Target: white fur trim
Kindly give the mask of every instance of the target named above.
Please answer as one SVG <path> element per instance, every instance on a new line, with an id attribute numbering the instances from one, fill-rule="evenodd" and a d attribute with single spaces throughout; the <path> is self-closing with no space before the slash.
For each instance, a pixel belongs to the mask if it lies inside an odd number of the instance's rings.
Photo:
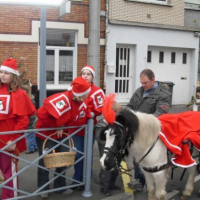
<path id="1" fill-rule="evenodd" d="M 71 85 L 68 89 L 68 91 L 71 91 L 72 89 Z"/>
<path id="2" fill-rule="evenodd" d="M 88 69 L 92 74 L 95 79 L 95 71 L 93 70 L 89 67 L 82 67 L 84 68 L 80 71 L 82 72 L 86 69 Z"/>
<path id="3" fill-rule="evenodd" d="M 4 70 L 14 74 L 19 75 L 19 74 L 18 70 L 15 70 L 9 67 L 1 65 L 1 66 L 0 70 Z"/>
<path id="4" fill-rule="evenodd" d="M 73 92 L 73 87 L 72 90 L 73 94 L 78 97 L 83 96 L 87 94 L 91 91 L 91 86 L 89 89 L 84 92 L 80 93 Z"/>

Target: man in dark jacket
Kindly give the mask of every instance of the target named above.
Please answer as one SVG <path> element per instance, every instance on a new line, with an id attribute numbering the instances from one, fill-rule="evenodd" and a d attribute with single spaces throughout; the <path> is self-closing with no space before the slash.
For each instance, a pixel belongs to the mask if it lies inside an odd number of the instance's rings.
<path id="1" fill-rule="evenodd" d="M 151 114 L 152 114 L 157 117 L 164 113 L 166 113 L 169 111 L 171 99 L 171 94 L 167 85 L 162 83 L 162 82 L 155 81 L 155 76 L 153 72 L 149 69 L 146 69 L 141 72 L 140 77 L 140 81 L 142 85 L 142 86 L 138 88 L 132 96 L 129 103 L 126 106 L 133 110 Z"/>
<path id="2" fill-rule="evenodd" d="M 171 93 L 170 93 L 168 85 L 164 84 L 161 82 L 155 81 L 155 76 L 152 70 L 148 69 L 144 69 L 140 74 L 140 81 L 142 85 L 142 86 L 138 88 L 132 96 L 127 106 L 128 107 L 133 110 L 145 113 L 152 114 L 157 117 L 165 113 L 168 113 L 170 107 L 171 99 Z M 133 182 L 128 183 L 129 187 L 130 187 L 136 190 L 141 191 L 145 183 L 145 179 L 144 176 L 140 170 L 139 167 L 136 167 L 135 172 L 135 179 L 131 181 Z"/>

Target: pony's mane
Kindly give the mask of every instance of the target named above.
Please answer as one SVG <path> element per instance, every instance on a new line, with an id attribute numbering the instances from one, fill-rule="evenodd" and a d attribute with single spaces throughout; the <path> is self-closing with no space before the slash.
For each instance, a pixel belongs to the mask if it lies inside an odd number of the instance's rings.
<path id="1" fill-rule="evenodd" d="M 122 124 L 126 127 L 128 127 L 133 134 L 135 139 L 141 141 L 142 145 L 146 146 L 148 142 L 149 143 L 152 143 L 157 138 L 159 133 L 161 130 L 161 126 L 160 122 L 156 117 L 151 114 L 148 114 L 139 112 L 135 112 L 128 108 L 125 108 L 120 111 L 118 116 L 117 116 L 116 120 Z"/>
<path id="2" fill-rule="evenodd" d="M 142 142 L 145 146 L 149 143 L 153 143 L 155 141 L 159 134 L 161 130 L 161 124 L 160 122 L 154 115 L 150 114 L 143 113 L 139 112 L 135 112 L 135 113 L 138 118 L 140 123 L 139 130 L 139 134 L 137 135 L 139 140 L 144 141 Z"/>

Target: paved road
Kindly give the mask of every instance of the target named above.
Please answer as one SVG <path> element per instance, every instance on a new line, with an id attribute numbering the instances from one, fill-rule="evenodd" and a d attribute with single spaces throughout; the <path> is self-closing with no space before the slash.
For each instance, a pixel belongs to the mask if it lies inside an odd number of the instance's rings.
<path id="1" fill-rule="evenodd" d="M 104 195 L 100 193 L 99 180 L 98 176 L 100 168 L 99 159 L 99 155 L 97 146 L 96 141 L 94 146 L 93 167 L 93 177 L 91 181 L 91 190 L 93 194 L 93 196 L 89 198 L 87 199 L 93 200 L 99 200 L 105 198 L 105 196 Z M 169 180 L 167 185 L 168 199 L 169 200 L 180 200 L 181 191 L 183 190 L 185 184 L 187 172 L 185 176 L 184 177 L 183 181 L 179 181 L 182 171 L 182 169 L 175 169 L 174 177 L 173 180 Z M 32 192 L 36 190 L 37 188 L 37 178 L 36 167 L 32 166 L 34 167 L 29 168 L 24 174 L 19 177 L 20 187 L 20 189 L 24 190 L 28 192 Z M 67 199 L 74 200 L 84 200 L 88 198 L 86 198 L 82 196 L 82 192 L 76 191 L 71 195 L 59 195 L 51 193 L 50 196 L 49 200 L 63 200 L 69 198 Z M 122 190 L 120 191 L 114 191 L 111 193 L 115 196 L 115 200 L 119 200 L 118 195 L 119 194 L 124 192 L 123 190 L 123 186 L 121 176 L 119 176 L 117 180 L 117 185 L 121 186 Z M 198 195 L 199 186 L 198 188 L 199 182 L 199 176 L 197 176 L 194 191 L 192 197 L 188 200 L 196 200 L 198 199 L 197 195 Z M 146 189 L 142 192 L 136 192 L 135 195 L 135 200 L 147 200 L 147 196 Z M 170 113 L 179 113 L 187 110 L 188 109 L 184 106 L 172 106 L 171 110 L 170 108 Z M 37 153 L 35 153 L 30 155 L 22 154 L 21 156 L 27 159 L 31 160 L 37 157 Z M 73 169 L 68 172 L 68 176 L 72 177 L 73 171 Z M 36 200 L 40 199 L 38 196 L 27 199 L 34 200 Z M 20 161 L 19 163 L 19 167 L 25 166 L 27 164 L 25 164 Z M 69 180 L 67 181 L 68 185 L 72 183 Z M 169 172 L 169 176 L 171 176 L 170 173 L 170 169 Z"/>

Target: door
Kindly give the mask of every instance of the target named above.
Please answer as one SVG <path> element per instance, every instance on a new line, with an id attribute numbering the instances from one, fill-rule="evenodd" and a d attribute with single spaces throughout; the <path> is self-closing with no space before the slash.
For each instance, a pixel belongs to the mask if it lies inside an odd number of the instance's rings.
<path id="1" fill-rule="evenodd" d="M 191 51 L 187 49 L 170 48 L 154 47 L 149 47 L 148 50 L 149 51 L 148 56 L 151 55 L 151 59 L 147 59 L 147 68 L 152 69 L 152 70 L 155 74 L 155 76 L 156 80 L 161 81 L 169 81 L 174 83 L 175 85 L 173 86 L 172 103 L 173 105 L 184 104 L 188 103 L 190 99 L 189 94 L 190 75 L 191 55 Z"/>
<path id="2" fill-rule="evenodd" d="M 116 49 L 116 66 L 115 81 L 115 85 L 116 101 L 120 102 L 121 103 L 127 103 L 130 99 L 132 95 L 133 79 L 132 81 L 133 71 L 133 63 L 134 57 L 133 59 L 134 54 L 133 52 L 134 50 L 132 46 L 128 45 L 118 45 Z"/>

